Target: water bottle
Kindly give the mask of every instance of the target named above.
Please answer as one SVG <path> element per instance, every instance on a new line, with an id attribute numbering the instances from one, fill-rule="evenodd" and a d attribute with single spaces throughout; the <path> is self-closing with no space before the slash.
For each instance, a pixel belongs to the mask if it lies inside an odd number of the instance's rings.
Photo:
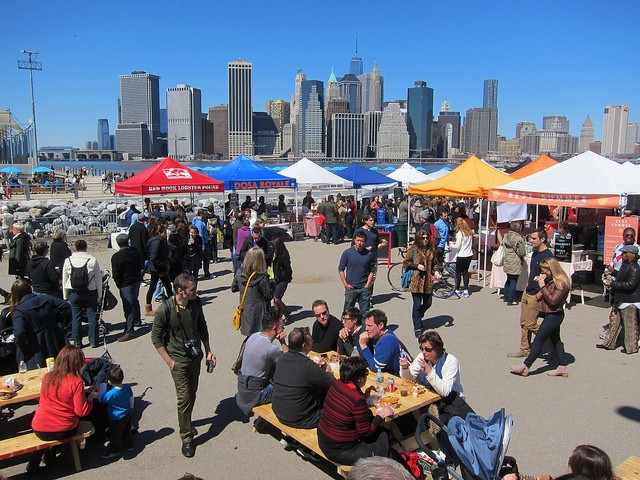
<path id="1" fill-rule="evenodd" d="M 28 371 L 26 363 L 24 361 L 20 361 L 18 368 L 18 371 L 21 377 L 21 380 L 24 384 L 28 379 L 27 375 L 27 371 Z"/>
<path id="2" fill-rule="evenodd" d="M 375 380 L 376 378 L 376 383 L 380 384 L 384 383 L 384 377 L 382 373 L 380 368 L 377 369 Z"/>

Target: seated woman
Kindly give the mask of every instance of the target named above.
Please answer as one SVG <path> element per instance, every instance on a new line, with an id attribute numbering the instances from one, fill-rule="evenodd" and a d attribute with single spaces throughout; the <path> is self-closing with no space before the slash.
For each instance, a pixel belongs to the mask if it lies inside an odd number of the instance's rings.
<path id="1" fill-rule="evenodd" d="M 445 425 L 452 416 L 458 416 L 464 418 L 473 411 L 466 403 L 460 379 L 460 366 L 457 358 L 445 351 L 443 341 L 438 333 L 434 331 L 426 331 L 419 336 L 418 342 L 421 352 L 411 364 L 405 357 L 400 360 L 400 372 L 402 378 L 411 380 L 431 388 L 443 398 L 438 405 L 440 418 Z"/>
<path id="2" fill-rule="evenodd" d="M 596 446 L 588 445 L 579 445 L 573 451 L 569 459 L 568 464 L 570 469 L 573 474 L 580 474 L 585 476 L 592 480 L 619 480 L 613 469 L 611 461 L 606 452 Z"/>
<path id="3" fill-rule="evenodd" d="M 70 437 L 76 432 L 81 418 L 86 416 L 92 411 L 92 400 L 98 398 L 98 392 L 92 391 L 87 397 L 81 375 L 81 371 L 84 361 L 84 355 L 81 349 L 75 346 L 68 345 L 63 347 L 56 358 L 53 370 L 49 373 L 45 374 L 41 389 L 39 404 L 35 412 L 31 425 L 36 436 L 43 441 L 57 440 Z M 38 467 L 42 453 L 36 452 L 29 462 L 28 470 Z"/>
<path id="4" fill-rule="evenodd" d="M 334 382 L 327 393 L 317 430 L 319 447 L 329 460 L 344 465 L 352 465 L 360 458 L 374 456 L 392 457 L 400 460 L 399 455 L 390 447 L 388 434 L 381 426 L 383 420 L 393 414 L 393 410 L 387 406 L 381 408 L 376 416 L 373 416 L 367 405 L 366 398 L 370 389 L 365 392 L 361 391 L 367 381 L 368 369 L 368 363 L 361 357 L 350 357 L 343 360 L 340 366 L 340 379 Z"/>
<path id="5" fill-rule="evenodd" d="M 67 342 L 64 330 L 65 324 L 71 323 L 71 308 L 68 302 L 58 298 L 47 295 L 40 295 L 32 293 L 32 286 L 25 280 L 20 279 L 15 281 L 11 288 L 10 307 L 15 336 L 16 352 L 16 362 L 24 361 L 29 369 L 44 367 L 47 358 L 51 357 L 55 358 Z"/>

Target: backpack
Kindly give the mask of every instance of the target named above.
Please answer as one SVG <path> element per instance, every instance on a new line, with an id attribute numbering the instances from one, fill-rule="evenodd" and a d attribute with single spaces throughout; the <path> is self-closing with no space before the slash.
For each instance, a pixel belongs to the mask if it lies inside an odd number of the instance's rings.
<path id="1" fill-rule="evenodd" d="M 87 289 L 90 281 L 87 265 L 89 261 L 88 259 L 83 266 L 76 267 L 70 262 L 71 267 L 70 282 L 72 289 Z"/>

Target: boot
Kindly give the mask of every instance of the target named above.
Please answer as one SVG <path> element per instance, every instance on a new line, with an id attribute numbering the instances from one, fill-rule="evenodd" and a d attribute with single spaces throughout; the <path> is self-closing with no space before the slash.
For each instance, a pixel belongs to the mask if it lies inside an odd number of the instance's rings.
<path id="1" fill-rule="evenodd" d="M 152 305 L 148 304 L 145 304 L 145 316 L 153 316 L 155 315 L 155 311 L 152 310 Z"/>
<path id="2" fill-rule="evenodd" d="M 550 370 L 552 371 L 547 372 L 547 375 L 552 376 L 561 376 L 565 378 L 569 377 L 568 376 L 568 372 L 566 366 L 559 366 L 554 370 Z"/>
<path id="3" fill-rule="evenodd" d="M 529 368 L 523 363 L 514 366 L 510 366 L 510 369 L 511 373 L 525 377 L 529 376 Z"/>

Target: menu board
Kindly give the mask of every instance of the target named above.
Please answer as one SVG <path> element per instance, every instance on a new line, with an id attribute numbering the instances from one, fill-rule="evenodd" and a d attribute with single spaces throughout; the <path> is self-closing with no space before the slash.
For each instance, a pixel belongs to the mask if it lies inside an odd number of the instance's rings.
<path id="1" fill-rule="evenodd" d="M 604 255 L 603 259 L 606 265 L 611 260 L 615 246 L 623 242 L 623 233 L 625 229 L 631 227 L 638 233 L 639 217 L 634 216 L 626 217 L 607 216 L 605 219 Z M 637 236 L 636 237 L 635 241 L 637 244 Z"/>

